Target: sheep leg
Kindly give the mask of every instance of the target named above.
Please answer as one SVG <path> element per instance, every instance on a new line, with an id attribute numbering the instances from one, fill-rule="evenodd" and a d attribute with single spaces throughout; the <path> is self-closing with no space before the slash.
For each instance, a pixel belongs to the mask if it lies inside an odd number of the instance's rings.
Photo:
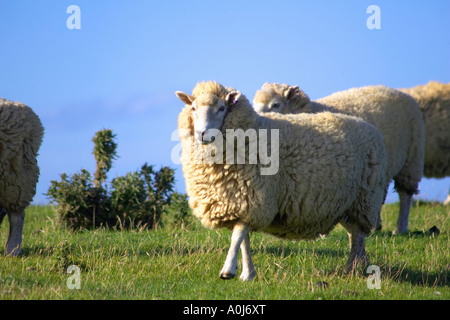
<path id="1" fill-rule="evenodd" d="M 6 255 L 16 256 L 20 254 L 20 248 L 22 241 L 22 235 L 25 213 L 24 209 L 18 212 L 8 212 L 8 217 L 10 225 L 9 235 L 6 246 Z"/>
<path id="2" fill-rule="evenodd" d="M 7 212 L 6 209 L 5 209 L 2 207 L 0 207 L 0 227 L 1 225 L 3 220 Z"/>
<path id="3" fill-rule="evenodd" d="M 399 215 L 397 220 L 397 224 L 396 228 L 393 233 L 396 234 L 403 234 L 407 232 L 408 228 L 408 222 L 410 210 L 412 199 L 412 194 L 404 191 L 399 191 L 400 205 Z"/>
<path id="4" fill-rule="evenodd" d="M 220 273 L 220 278 L 225 280 L 234 278 L 236 275 L 238 255 L 239 249 L 241 244 L 248 235 L 249 227 L 239 223 L 234 226 L 231 239 L 231 244 L 227 256 L 226 260 L 222 269 Z"/>
<path id="5" fill-rule="evenodd" d="M 443 204 L 446 205 L 450 204 L 450 193 L 447 198 L 444 202 Z"/>
<path id="6" fill-rule="evenodd" d="M 241 245 L 242 259 L 243 263 L 242 272 L 239 278 L 243 281 L 249 281 L 253 279 L 255 277 L 256 273 L 251 257 L 250 246 L 250 240 L 248 232 Z"/>
<path id="7" fill-rule="evenodd" d="M 356 269 L 358 263 L 369 264 L 369 260 L 366 254 L 365 249 L 365 241 L 366 235 L 357 224 L 350 225 L 350 226 L 343 224 L 347 230 L 351 247 L 350 254 L 347 262 L 345 266 L 345 271 L 350 272 Z"/>
<path id="8" fill-rule="evenodd" d="M 382 225 L 381 212 L 381 208 L 380 211 L 378 213 L 376 225 L 375 230 L 377 231 L 381 231 L 382 229 Z M 384 198 L 383 203 L 385 202 L 388 191 L 388 187 L 386 187 L 385 190 L 384 194 Z"/>
<path id="9" fill-rule="evenodd" d="M 377 231 L 381 231 L 382 229 L 382 225 L 381 212 L 379 212 L 378 215 L 377 219 L 376 226 L 375 230 Z"/>

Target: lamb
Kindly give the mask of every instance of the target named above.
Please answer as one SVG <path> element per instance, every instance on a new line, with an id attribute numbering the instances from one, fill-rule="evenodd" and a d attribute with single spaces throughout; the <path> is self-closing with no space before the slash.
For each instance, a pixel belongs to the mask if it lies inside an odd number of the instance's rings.
<path id="1" fill-rule="evenodd" d="M 36 185 L 39 175 L 39 169 L 36 158 L 42 141 L 43 133 L 43 127 L 39 118 L 29 107 L 21 103 L 9 101 L 0 97 L 0 225 L 7 213 L 10 225 L 8 240 L 6 244 L 6 255 L 15 256 L 19 254 L 22 241 L 22 235 L 25 213 L 25 208 L 31 203 L 36 191 Z"/>
<path id="2" fill-rule="evenodd" d="M 298 86 L 290 86 L 286 84 L 265 83 L 255 95 L 253 103 L 256 111 L 260 113 L 269 112 L 276 112 L 286 114 L 295 113 L 316 113 L 326 111 L 336 113 L 341 113 L 360 117 L 377 128 L 383 135 L 387 153 L 387 165 L 386 176 L 389 181 L 393 179 L 400 199 L 400 209 L 396 227 L 394 233 L 406 233 L 408 229 L 408 219 L 413 195 L 418 193 L 418 186 L 423 174 L 424 150 L 424 125 L 421 113 L 416 101 L 408 95 L 396 90 L 381 86 L 370 86 L 359 88 L 354 88 L 336 93 L 313 102 Z M 381 217 L 377 223 L 377 229 L 381 230 Z"/>
<path id="3" fill-rule="evenodd" d="M 450 83 L 442 83 L 431 81 L 428 84 L 399 90 L 412 96 L 417 102 L 423 114 L 425 125 L 425 140 L 424 177 L 442 178 L 450 175 Z M 444 203 L 445 204 L 450 204 L 450 193 Z"/>
<path id="4" fill-rule="evenodd" d="M 227 228 L 232 230 L 231 243 L 225 263 L 220 273 L 221 279 L 232 279 L 236 274 L 238 250 L 242 250 L 243 269 L 240 278 L 244 281 L 251 280 L 256 274 L 251 258 L 249 231 L 260 231 L 285 239 L 314 239 L 331 231 L 340 222 L 348 231 L 351 248 L 345 269 L 350 272 L 359 263 L 368 263 L 365 248 L 365 237 L 376 224 L 389 182 L 385 180 L 386 158 L 382 136 L 376 128 L 356 117 L 330 113 L 291 115 L 272 114 L 258 115 L 245 96 L 231 88 L 227 88 L 216 82 L 199 82 L 191 95 L 177 90 L 176 95 L 185 105 L 178 118 L 178 130 L 181 143 L 181 160 L 190 206 L 203 225 L 210 228 Z M 266 143 L 271 155 L 275 154 L 279 160 L 277 171 L 272 174 L 263 174 L 263 169 L 268 165 L 264 161 L 263 148 L 260 143 L 256 152 L 258 161 L 252 165 L 250 150 L 256 139 L 264 140 L 262 132 L 259 136 L 250 133 L 264 130 L 270 131 Z M 229 157 L 228 151 L 238 152 L 232 132 L 238 131 L 245 132 L 243 140 L 245 144 L 240 150 L 244 150 L 245 163 L 239 163 L 234 157 Z M 220 156 L 227 161 L 210 161 L 205 155 Z"/>

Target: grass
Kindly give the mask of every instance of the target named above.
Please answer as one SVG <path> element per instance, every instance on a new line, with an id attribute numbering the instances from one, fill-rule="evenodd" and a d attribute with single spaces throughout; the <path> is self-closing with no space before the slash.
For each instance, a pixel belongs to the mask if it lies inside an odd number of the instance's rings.
<path id="1" fill-rule="evenodd" d="M 185 227 L 172 227 L 168 224 L 155 230 L 138 229 L 125 231 L 105 230 L 72 232 L 61 226 L 54 209 L 50 206 L 27 208 L 24 230 L 23 253 L 20 257 L 5 257 L 4 245 L 7 238 L 9 225 L 6 218 L 0 231 L 0 300 L 11 299 L 220 299 L 378 299 L 433 299 L 446 300 L 450 299 L 449 280 L 449 247 L 450 207 L 434 203 L 417 202 L 412 209 L 410 220 L 410 232 L 406 235 L 392 235 L 399 204 L 386 204 L 381 212 L 384 223 L 383 231 L 375 232 L 368 237 L 366 249 L 372 264 L 379 266 L 381 273 L 381 289 L 368 289 L 368 276 L 362 268 L 355 274 L 344 274 L 342 270 L 349 252 L 347 236 L 343 228 L 338 226 L 327 237 L 312 241 L 285 241 L 260 233 L 251 234 L 252 255 L 258 275 L 252 282 L 242 282 L 237 279 L 222 281 L 218 276 L 228 249 L 231 233 L 225 229 L 217 231 L 205 229 L 196 220 Z M 69 289 L 67 285 L 73 275 L 66 272 L 69 265 L 77 265 L 80 269 L 80 290 Z M 427 230 L 436 225 L 441 230 L 439 235 L 432 235 Z"/>

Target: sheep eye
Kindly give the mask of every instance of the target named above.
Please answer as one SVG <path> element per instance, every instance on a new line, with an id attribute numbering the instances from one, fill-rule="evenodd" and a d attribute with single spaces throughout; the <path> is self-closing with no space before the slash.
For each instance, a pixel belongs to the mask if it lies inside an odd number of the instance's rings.
<path id="1" fill-rule="evenodd" d="M 193 111 L 195 111 L 195 107 L 192 106 L 191 109 Z"/>
<path id="2" fill-rule="evenodd" d="M 272 108 L 276 108 L 275 109 L 280 107 L 280 104 L 278 103 L 276 103 L 272 105 Z"/>
<path id="3" fill-rule="evenodd" d="M 222 105 L 218 110 L 219 112 L 223 112 L 225 109 L 224 105 L 223 107 Z"/>

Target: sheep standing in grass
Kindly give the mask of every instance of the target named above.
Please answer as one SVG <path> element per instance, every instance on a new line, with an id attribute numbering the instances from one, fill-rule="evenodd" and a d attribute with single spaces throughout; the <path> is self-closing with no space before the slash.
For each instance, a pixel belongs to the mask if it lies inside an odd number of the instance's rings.
<path id="1" fill-rule="evenodd" d="M 30 204 L 36 192 L 35 188 L 39 175 L 39 170 L 36 159 L 43 135 L 43 127 L 37 115 L 28 107 L 20 103 L 12 102 L 4 99 L 0 99 L 0 224 L 7 213 L 10 226 L 9 235 L 6 246 L 6 255 L 18 255 L 20 251 L 25 212 L 25 208 Z"/>
<path id="2" fill-rule="evenodd" d="M 262 116 L 256 113 L 247 99 L 239 92 L 214 82 L 198 83 L 192 95 L 177 91 L 176 95 L 185 105 L 178 118 L 178 127 L 182 150 L 181 159 L 190 206 L 203 225 L 212 228 L 227 228 L 233 230 L 229 252 L 220 275 L 221 279 L 230 279 L 236 275 L 238 250 L 242 250 L 243 268 L 241 280 L 250 280 L 256 275 L 250 255 L 249 230 L 259 230 L 285 239 L 314 239 L 331 231 L 336 224 L 341 223 L 349 233 L 352 248 L 345 269 L 352 270 L 358 261 L 368 262 L 365 250 L 365 237 L 375 225 L 384 199 L 388 183 L 385 178 L 386 160 L 382 136 L 376 128 L 356 117 L 329 113 L 293 115 L 269 114 Z M 278 170 L 264 175 L 264 171 L 269 165 L 265 160 L 268 154 L 275 155 L 278 161 Z M 243 145 L 236 147 L 234 134 L 238 131 L 244 132 Z M 259 138 L 256 156 L 249 151 Z M 236 152 L 241 154 L 245 161 L 240 163 L 235 159 Z M 214 157 L 214 161 L 202 155 Z M 270 132 L 265 137 L 261 132 Z M 249 161 L 254 156 L 256 162 Z M 266 139 L 265 144 L 259 142 Z"/>
<path id="3" fill-rule="evenodd" d="M 425 125 L 425 149 L 424 172 L 424 177 L 441 178 L 450 176 L 450 83 L 445 84 L 433 81 L 430 81 L 428 84 L 400 90 L 412 96 L 417 102 L 423 114 Z M 444 203 L 445 204 L 450 204 L 450 193 Z"/>
<path id="4" fill-rule="evenodd" d="M 400 199 L 400 209 L 396 228 L 394 233 L 407 233 L 407 228 L 412 196 L 418 192 L 418 186 L 423 173 L 424 151 L 424 124 L 418 104 L 410 96 L 399 91 L 382 86 L 370 86 L 338 92 L 313 102 L 298 86 L 294 86 L 266 83 L 254 96 L 254 106 L 257 112 L 261 113 L 268 112 L 276 112 L 286 114 L 330 112 L 351 115 L 360 117 L 377 128 L 383 136 L 387 154 L 387 165 L 386 176 L 389 181 L 393 179 Z M 378 220 L 377 228 L 381 230 L 381 219 Z"/>

